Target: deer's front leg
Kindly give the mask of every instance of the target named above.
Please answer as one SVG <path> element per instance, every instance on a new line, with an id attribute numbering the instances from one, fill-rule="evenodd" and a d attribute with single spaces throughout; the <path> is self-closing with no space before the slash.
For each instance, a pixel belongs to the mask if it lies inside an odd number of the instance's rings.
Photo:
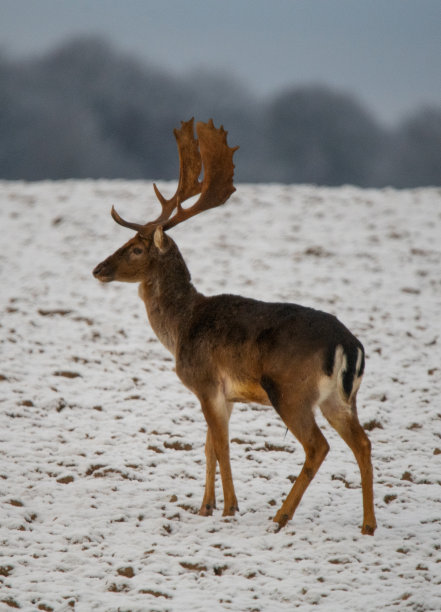
<path id="1" fill-rule="evenodd" d="M 235 493 L 230 463 L 229 444 L 229 420 L 232 409 L 232 404 L 226 401 L 221 395 L 214 399 L 204 399 L 201 403 L 202 409 L 207 422 L 209 431 L 207 435 L 208 449 L 206 446 L 207 464 L 207 473 L 206 486 L 203 504 L 207 500 L 214 499 L 214 492 L 215 470 L 216 464 L 213 460 L 213 453 L 219 464 L 224 496 L 224 507 L 223 516 L 233 516 L 238 509 L 237 499 Z M 204 514 L 202 506 L 200 513 Z"/>
<path id="2" fill-rule="evenodd" d="M 199 514 L 203 516 L 211 516 L 216 505 L 215 498 L 215 481 L 217 460 L 210 429 L 209 426 L 207 430 L 205 449 L 206 463 L 206 475 L 204 496 L 203 499 Z"/>

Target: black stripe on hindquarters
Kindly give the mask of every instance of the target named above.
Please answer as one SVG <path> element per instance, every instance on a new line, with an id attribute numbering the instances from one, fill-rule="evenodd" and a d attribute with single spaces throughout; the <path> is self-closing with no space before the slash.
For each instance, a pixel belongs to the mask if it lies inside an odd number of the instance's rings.
<path id="1" fill-rule="evenodd" d="M 347 398 L 350 397 L 352 392 L 355 378 L 361 376 L 364 370 L 364 351 L 362 346 L 352 345 L 352 346 L 344 348 L 344 353 L 346 357 L 346 367 L 342 377 L 342 384 L 344 392 Z M 358 351 L 360 348 L 362 355 L 360 366 L 357 372 L 356 370 L 359 352 Z"/>
<path id="2" fill-rule="evenodd" d="M 337 345 L 333 344 L 330 344 L 327 349 L 323 366 L 324 373 L 328 376 L 332 376 L 334 368 L 335 361 L 335 357 Z"/>
<path id="3" fill-rule="evenodd" d="M 335 365 L 335 359 L 337 348 L 339 345 L 343 347 L 343 352 L 346 358 L 346 366 L 342 376 L 342 385 L 345 396 L 349 398 L 352 392 L 355 379 L 363 375 L 365 366 L 365 356 L 363 347 L 361 343 L 357 344 L 344 345 L 340 343 L 336 344 L 330 344 L 325 354 L 323 365 L 323 369 L 326 375 L 332 376 Z M 357 372 L 356 370 L 358 358 L 359 354 L 357 350 L 361 350 L 361 361 Z"/>

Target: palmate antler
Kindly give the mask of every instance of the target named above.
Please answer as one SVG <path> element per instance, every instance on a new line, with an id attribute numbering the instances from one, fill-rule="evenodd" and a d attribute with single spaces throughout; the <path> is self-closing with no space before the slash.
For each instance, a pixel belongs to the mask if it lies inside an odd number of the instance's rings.
<path id="1" fill-rule="evenodd" d="M 193 118 L 186 122 L 182 122 L 181 129 L 174 130 L 178 148 L 180 163 L 180 173 L 177 191 L 171 199 L 167 200 L 160 192 L 154 183 L 154 190 L 162 208 L 161 214 L 154 220 L 143 225 L 135 223 L 128 222 L 121 218 L 113 207 L 111 213 L 115 221 L 121 225 L 136 230 L 142 235 L 150 235 L 153 230 L 160 225 L 166 230 L 205 210 L 224 204 L 234 191 L 233 180 L 234 171 L 233 156 L 238 147 L 229 147 L 226 140 L 227 134 L 223 127 L 215 128 L 212 119 L 208 123 L 198 122 L 196 128 L 198 139 L 194 139 Z M 182 208 L 182 203 L 197 194 L 201 194 L 198 200 L 188 208 Z M 204 172 L 203 182 L 198 181 L 203 166 Z"/>

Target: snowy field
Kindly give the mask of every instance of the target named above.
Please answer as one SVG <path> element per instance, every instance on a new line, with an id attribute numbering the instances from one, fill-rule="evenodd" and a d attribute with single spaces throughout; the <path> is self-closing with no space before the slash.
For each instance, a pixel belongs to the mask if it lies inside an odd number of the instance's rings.
<path id="1" fill-rule="evenodd" d="M 221 518 L 222 494 L 218 483 L 218 510 L 208 519 L 197 515 L 203 492 L 205 424 L 198 403 L 176 378 L 171 357 L 153 336 L 135 285 L 98 283 L 90 274 L 93 267 L 133 235 L 114 223 L 109 214 L 112 203 L 125 218 L 144 222 L 156 215 L 157 207 L 150 182 L 73 181 L 56 183 L 0 183 L 1 252 L 0 397 L 0 610 L 82 611 L 308 611 L 441 610 L 441 189 L 407 191 L 315 188 L 310 186 L 241 185 L 226 206 L 205 213 L 170 232 L 183 252 L 197 287 L 204 293 L 232 292 L 272 301 L 292 301 L 335 313 L 366 345 L 366 375 L 358 396 L 360 418 L 372 441 L 378 528 L 374 537 L 360 535 L 362 508 L 358 468 L 350 451 L 318 414 L 318 420 L 332 448 L 291 522 L 277 534 L 271 520 L 304 461 L 303 451 L 270 407 L 236 405 L 231 422 L 232 467 L 241 511 L 233 518 Z M 168 195 L 175 185 L 158 185 Z"/>

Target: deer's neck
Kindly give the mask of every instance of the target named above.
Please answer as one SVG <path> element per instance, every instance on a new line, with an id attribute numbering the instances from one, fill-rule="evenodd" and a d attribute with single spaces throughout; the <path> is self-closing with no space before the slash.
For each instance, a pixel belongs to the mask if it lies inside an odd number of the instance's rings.
<path id="1" fill-rule="evenodd" d="M 187 325 L 196 301 L 203 297 L 197 291 L 191 282 L 190 273 L 181 255 L 178 251 L 174 257 L 167 261 L 152 275 L 141 283 L 139 287 L 139 295 L 145 304 L 148 318 L 153 330 L 163 345 L 175 355 L 180 333 Z"/>

